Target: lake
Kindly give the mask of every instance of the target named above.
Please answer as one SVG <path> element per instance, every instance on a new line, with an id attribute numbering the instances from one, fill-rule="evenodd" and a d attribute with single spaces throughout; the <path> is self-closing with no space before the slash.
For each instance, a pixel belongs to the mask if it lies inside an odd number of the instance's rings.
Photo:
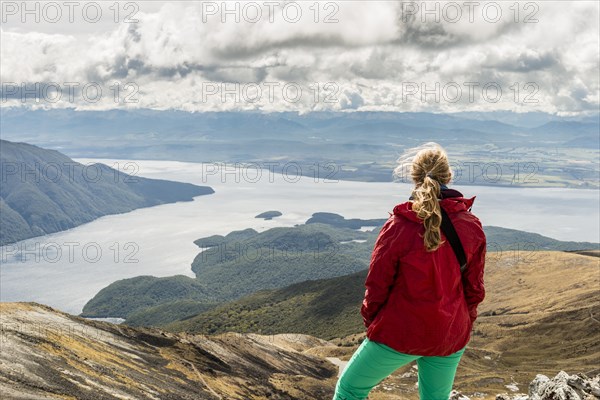
<path id="1" fill-rule="evenodd" d="M 329 180 L 295 176 L 292 168 L 289 175 L 245 168 L 220 168 L 210 164 L 147 160 L 75 159 L 84 164 L 99 162 L 124 170 L 127 162 L 134 163 L 137 176 L 172 180 L 210 186 L 215 189 L 215 194 L 197 197 L 191 202 L 181 202 L 140 209 L 124 214 L 106 216 L 70 230 L 23 241 L 1 248 L 2 264 L 0 268 L 0 301 L 36 301 L 76 315 L 80 313 L 84 304 L 102 288 L 117 280 L 141 275 L 168 276 L 180 274 L 192 277 L 191 263 L 200 250 L 192 241 L 202 237 L 248 228 L 261 231 L 274 227 L 304 223 L 313 213 L 322 211 L 338 213 L 348 218 L 387 218 L 395 205 L 408 199 L 413 185 L 402 183 L 372 183 Z M 572 189 L 449 185 L 469 197 L 476 196 L 472 210 L 484 224 L 535 232 L 560 240 L 599 242 L 600 238 L 600 191 Z M 283 215 L 268 221 L 254 218 L 258 214 L 269 210 L 281 211 Z"/>

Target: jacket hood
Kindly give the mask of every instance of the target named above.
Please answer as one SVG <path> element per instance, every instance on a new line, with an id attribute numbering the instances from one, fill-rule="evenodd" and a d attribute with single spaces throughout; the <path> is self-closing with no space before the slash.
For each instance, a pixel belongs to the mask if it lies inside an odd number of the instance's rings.
<path id="1" fill-rule="evenodd" d="M 441 189 L 439 201 L 441 206 L 448 213 L 455 213 L 463 210 L 470 211 L 476 197 L 468 198 L 464 198 L 461 192 L 454 189 Z M 423 222 L 412 209 L 412 201 L 409 201 L 396 205 L 393 210 L 393 214 L 403 217 L 416 222 Z"/>

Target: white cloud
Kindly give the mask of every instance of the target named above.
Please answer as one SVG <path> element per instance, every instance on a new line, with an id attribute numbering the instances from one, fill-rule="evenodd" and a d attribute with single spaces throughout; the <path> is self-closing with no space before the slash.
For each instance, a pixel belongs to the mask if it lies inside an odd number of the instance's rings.
<path id="1" fill-rule="evenodd" d="M 63 82 L 97 83 L 104 89 L 97 103 L 86 102 L 76 94 L 76 105 L 81 108 L 145 107 L 196 110 L 250 109 L 303 111 L 324 109 L 461 111 L 509 109 L 521 111 L 578 112 L 597 109 L 599 94 L 599 7 L 597 2 L 521 2 L 516 23 L 513 2 L 502 2 L 502 19 L 490 23 L 477 8 L 470 23 L 466 4 L 460 1 L 462 17 L 456 24 L 444 18 L 455 14 L 441 14 L 438 23 L 430 13 L 423 22 L 421 12 L 405 19 L 407 7 L 423 6 L 423 2 L 320 2 L 317 23 L 312 2 L 301 2 L 302 16 L 298 22 L 285 21 L 283 10 L 293 17 L 293 6 L 286 1 L 274 9 L 271 22 L 265 6 L 260 22 L 236 21 L 228 13 L 224 24 L 220 14 L 206 15 L 207 2 L 140 3 L 136 24 L 100 22 L 105 31 L 92 29 L 83 21 L 60 25 L 20 23 L 12 18 L 0 28 L 1 42 L 0 78 L 4 84 Z M 442 96 L 436 103 L 432 92 L 421 102 L 421 92 L 406 97 L 407 84 L 434 90 L 437 83 L 441 89 L 458 84 L 464 93 L 455 103 Z M 487 84 L 499 85 L 504 93 L 498 102 L 484 99 L 480 88 Z M 4 86 L 5 105 L 20 104 L 21 91 Z M 529 82 L 537 84 L 536 103 L 523 104 L 522 99 L 529 93 L 523 86 Z M 234 87 L 225 84 L 241 83 L 236 93 L 243 101 L 236 103 L 233 96 L 222 98 L 221 89 Z M 134 103 L 114 103 L 115 82 L 120 82 L 120 100 L 129 93 Z M 335 84 L 337 102 L 325 102 L 327 82 Z M 257 102 L 244 101 L 244 96 L 258 87 L 263 92 Z M 40 103 L 49 107 L 73 107 L 64 95 L 62 101 Z M 470 101 L 466 82 L 478 82 L 474 101 Z M 286 89 L 302 87 L 302 97 L 291 99 Z M 323 19 L 330 14 L 339 22 L 324 24 Z M 538 19 L 538 23 L 523 23 L 528 14 Z M 206 96 L 207 86 L 218 88 L 219 92 Z M 518 101 L 514 102 L 515 82 L 520 88 Z M 450 3 L 438 3 L 441 12 Z M 425 6 L 433 10 L 436 3 L 430 2 Z M 122 85 L 134 83 L 127 91 Z M 241 11 L 246 3 L 237 3 Z"/>

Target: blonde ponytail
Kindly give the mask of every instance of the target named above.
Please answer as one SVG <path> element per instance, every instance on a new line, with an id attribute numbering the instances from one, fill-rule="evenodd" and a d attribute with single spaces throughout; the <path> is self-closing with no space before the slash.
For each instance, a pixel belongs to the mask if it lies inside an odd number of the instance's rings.
<path id="1" fill-rule="evenodd" d="M 409 149 L 398 160 L 399 164 L 394 171 L 395 176 L 408 173 L 416 186 L 412 193 L 412 209 L 423 222 L 425 230 L 423 237 L 426 250 L 431 252 L 437 250 L 442 244 L 440 227 L 442 218 L 441 211 L 438 199 L 441 191 L 440 185 L 449 183 L 452 177 L 452 173 L 450 168 L 445 150 L 438 144 L 434 142 L 429 142 L 420 146 Z"/>

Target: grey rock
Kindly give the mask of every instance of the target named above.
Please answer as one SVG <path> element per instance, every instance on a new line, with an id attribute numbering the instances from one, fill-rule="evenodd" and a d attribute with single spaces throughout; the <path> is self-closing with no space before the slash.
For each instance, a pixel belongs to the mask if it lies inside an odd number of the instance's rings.
<path id="1" fill-rule="evenodd" d="M 464 395 L 460 392 L 455 390 L 452 390 L 450 395 L 449 400 L 470 400 L 470 398 Z"/>
<path id="2" fill-rule="evenodd" d="M 544 375 L 538 373 L 529 385 L 528 395 L 520 394 L 511 395 L 507 393 L 498 394 L 495 400 L 596 400 L 600 399 L 600 374 L 591 378 L 582 373 L 570 375 L 564 371 L 560 371 L 555 377 L 551 379 Z"/>

